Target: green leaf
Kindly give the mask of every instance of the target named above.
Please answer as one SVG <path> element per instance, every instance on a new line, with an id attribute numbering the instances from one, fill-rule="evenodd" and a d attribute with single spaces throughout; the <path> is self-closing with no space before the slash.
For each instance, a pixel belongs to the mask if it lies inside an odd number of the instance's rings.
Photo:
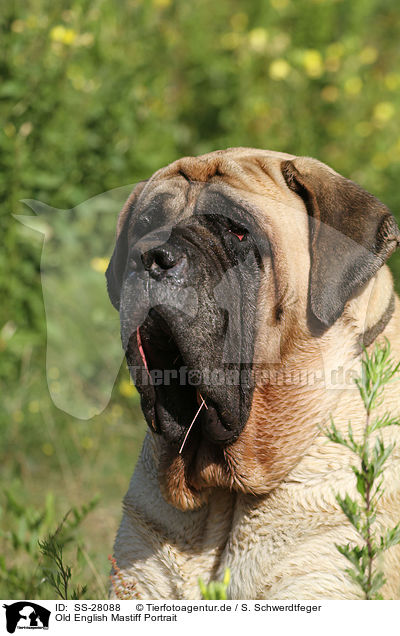
<path id="1" fill-rule="evenodd" d="M 230 571 L 228 567 L 224 574 L 224 578 L 222 582 L 216 581 L 211 581 L 206 585 L 200 577 L 198 580 L 199 587 L 201 595 L 204 600 L 225 600 L 228 598 L 227 593 L 227 588 L 229 584 L 230 578 Z"/>
<path id="2" fill-rule="evenodd" d="M 368 590 L 369 594 L 368 595 L 371 600 L 375 599 L 378 600 L 377 596 L 379 591 L 384 584 L 385 584 L 386 580 L 383 573 L 381 572 L 376 572 L 372 577 L 370 585 Z"/>
<path id="3" fill-rule="evenodd" d="M 396 545 L 400 544 L 400 521 L 395 527 L 386 531 L 385 535 L 381 537 L 381 541 L 380 546 L 382 550 L 386 550 Z"/>
<path id="4" fill-rule="evenodd" d="M 357 489 L 361 496 L 363 497 L 365 496 L 366 488 L 366 482 L 365 475 L 359 471 L 354 470 L 355 475 L 356 473 L 357 485 Z"/>
<path id="5" fill-rule="evenodd" d="M 340 506 L 343 512 L 346 516 L 352 525 L 358 530 L 360 526 L 360 521 L 361 511 L 357 502 L 352 499 L 347 493 L 343 499 L 340 495 L 336 495 L 336 499 Z"/>

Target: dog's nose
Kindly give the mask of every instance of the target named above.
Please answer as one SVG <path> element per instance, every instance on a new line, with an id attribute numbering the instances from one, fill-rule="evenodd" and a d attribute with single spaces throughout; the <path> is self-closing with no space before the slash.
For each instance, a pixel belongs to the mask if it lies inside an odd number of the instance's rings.
<path id="1" fill-rule="evenodd" d="M 187 259 L 185 255 L 172 246 L 164 245 L 148 251 L 142 255 L 142 261 L 145 268 L 149 273 L 151 277 L 157 280 L 164 278 L 170 278 L 179 279 L 185 274 L 187 267 Z"/>

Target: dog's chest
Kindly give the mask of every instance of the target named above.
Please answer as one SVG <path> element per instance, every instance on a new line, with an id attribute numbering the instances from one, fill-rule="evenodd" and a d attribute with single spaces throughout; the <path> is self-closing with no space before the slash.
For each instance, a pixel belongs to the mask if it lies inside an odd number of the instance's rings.
<path id="1" fill-rule="evenodd" d="M 291 514 L 293 506 L 289 499 L 278 489 L 277 494 L 260 497 L 245 495 L 229 495 L 225 492 L 211 498 L 208 507 L 207 519 L 198 534 L 196 544 L 189 559 L 181 560 L 182 581 L 184 585 L 183 596 L 187 598 L 194 598 L 198 593 L 198 577 L 201 576 L 205 582 L 212 580 L 222 580 L 227 567 L 231 573 L 231 582 L 229 592 L 230 598 L 268 598 L 268 589 L 274 585 L 280 564 L 304 535 L 304 526 L 295 515 Z M 312 526 L 319 526 L 321 521 L 313 512 L 315 518 L 310 523 L 310 532 L 313 532 Z"/>

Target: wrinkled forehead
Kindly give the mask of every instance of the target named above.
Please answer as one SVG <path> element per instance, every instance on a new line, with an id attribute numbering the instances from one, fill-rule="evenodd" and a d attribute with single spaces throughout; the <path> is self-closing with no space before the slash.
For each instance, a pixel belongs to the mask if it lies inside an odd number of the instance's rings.
<path id="1" fill-rule="evenodd" d="M 216 183 L 187 181 L 184 177 L 178 176 L 149 183 L 132 212 L 130 223 L 129 232 L 131 238 L 150 232 L 160 227 L 173 227 L 194 219 L 199 216 L 209 215 L 215 218 L 219 216 L 227 218 L 245 227 L 249 231 L 256 229 L 267 229 L 269 218 L 269 210 L 272 216 L 279 212 L 279 207 L 283 205 L 278 193 L 272 197 L 269 192 L 263 195 L 236 188 L 222 181 Z"/>

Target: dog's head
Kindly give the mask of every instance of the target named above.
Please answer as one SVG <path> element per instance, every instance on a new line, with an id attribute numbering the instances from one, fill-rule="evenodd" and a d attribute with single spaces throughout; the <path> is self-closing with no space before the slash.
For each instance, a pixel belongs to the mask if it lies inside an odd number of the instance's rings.
<path id="1" fill-rule="evenodd" d="M 341 317 L 347 302 L 361 292 L 399 243 L 399 231 L 392 215 L 377 199 L 316 160 L 257 150 L 234 149 L 174 162 L 134 188 L 118 220 L 116 245 L 106 275 L 111 302 L 120 312 L 122 341 L 131 374 L 140 393 L 143 413 L 158 442 L 160 484 L 167 500 L 184 509 L 203 504 L 211 487 L 225 487 L 251 492 L 266 492 L 275 484 L 270 475 L 271 464 L 282 465 L 274 479 L 283 477 L 290 463 L 281 461 L 290 434 L 268 430 L 268 414 L 263 412 L 266 387 L 260 391 L 254 383 L 253 369 L 282 367 L 296 348 L 300 351 L 312 339 L 322 337 Z"/>

